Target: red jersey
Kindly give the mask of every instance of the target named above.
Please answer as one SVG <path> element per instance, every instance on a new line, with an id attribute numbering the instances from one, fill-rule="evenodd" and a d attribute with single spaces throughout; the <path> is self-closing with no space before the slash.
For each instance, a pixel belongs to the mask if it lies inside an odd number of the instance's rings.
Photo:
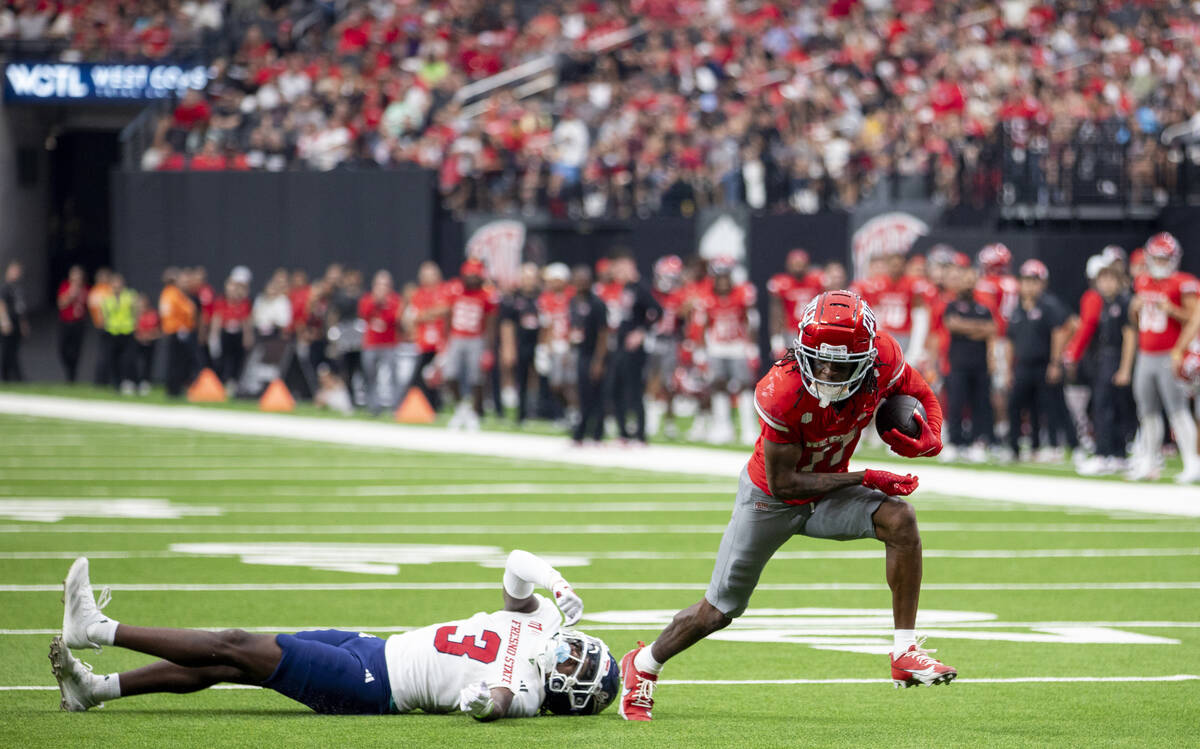
<path id="1" fill-rule="evenodd" d="M 494 291 L 486 286 L 471 290 L 465 288 L 461 282 L 456 279 L 448 284 L 448 303 L 450 307 L 450 337 L 475 338 L 481 337 L 484 333 L 488 317 L 494 313 L 498 306 Z"/>
<path id="2" fill-rule="evenodd" d="M 398 322 L 402 309 L 402 300 L 398 293 L 390 292 L 381 304 L 371 293 L 364 294 L 358 305 L 358 316 L 366 322 L 367 327 L 363 340 L 363 349 L 369 349 L 395 345 L 399 342 Z"/>
<path id="3" fill-rule="evenodd" d="M 767 291 L 780 299 L 786 319 L 787 330 L 794 334 L 798 333 L 799 325 L 805 306 L 824 290 L 820 275 L 814 272 L 809 272 L 799 279 L 788 273 L 778 273 L 768 281 Z"/>
<path id="4" fill-rule="evenodd" d="M 247 321 L 251 315 L 252 305 L 249 299 L 244 299 L 237 301 L 230 301 L 223 296 L 215 300 L 212 310 L 212 315 L 214 319 L 219 317 L 221 321 L 221 328 L 223 332 L 234 334 L 242 331 Z"/>
<path id="5" fill-rule="evenodd" d="M 72 323 L 83 320 L 87 312 L 87 299 L 89 291 L 88 286 L 80 285 L 74 295 L 68 297 L 70 286 L 70 280 L 63 280 L 58 289 L 57 299 L 61 301 L 67 301 L 66 306 L 59 309 L 59 317 L 62 322 Z"/>
<path id="6" fill-rule="evenodd" d="M 213 307 L 216 297 L 213 287 L 209 284 L 205 283 L 198 288 L 196 292 L 196 297 L 200 305 L 203 320 L 206 325 L 211 318 Z"/>
<path id="7" fill-rule="evenodd" d="M 289 326 L 289 329 L 294 329 L 306 323 L 308 319 L 308 305 L 311 294 L 311 285 L 304 285 L 292 289 L 287 293 L 292 307 L 292 321 Z"/>
<path id="8" fill-rule="evenodd" d="M 928 283 L 922 279 L 905 276 L 895 279 L 886 275 L 878 275 L 852 284 L 852 290 L 856 291 L 871 308 L 875 315 L 880 330 L 895 335 L 907 336 L 911 334 L 912 326 L 912 312 L 914 307 L 925 305 Z"/>
<path id="9" fill-rule="evenodd" d="M 818 399 L 809 393 L 804 384 L 799 367 L 790 357 L 775 365 L 758 383 L 755 390 L 755 407 L 763 427 L 748 466 L 749 478 L 764 492 L 770 493 L 765 471 L 763 440 L 784 444 L 804 443 L 806 450 L 796 470 L 824 473 L 845 472 L 863 430 L 868 428 L 879 402 L 894 393 L 920 394 L 928 391 L 928 386 L 917 372 L 905 364 L 899 344 L 888 333 L 880 333 L 875 340 L 877 351 L 872 384 L 870 375 L 849 398 L 834 406 L 821 408 Z M 806 498 L 782 500 L 790 504 L 804 504 L 820 499 L 818 495 Z"/>
<path id="10" fill-rule="evenodd" d="M 559 292 L 545 291 L 538 297 L 537 304 L 541 321 L 541 326 L 549 331 L 550 342 L 563 350 L 569 345 L 570 323 L 570 300 L 574 297 L 575 287 L 568 286 Z"/>
<path id="11" fill-rule="evenodd" d="M 444 314 L 427 320 L 415 322 L 415 339 L 420 352 L 425 353 L 439 350 L 444 344 L 446 337 L 446 328 Z M 410 302 L 410 310 L 415 318 L 447 304 L 445 284 L 437 284 L 432 286 L 421 286 L 414 292 Z"/>
<path id="12" fill-rule="evenodd" d="M 697 306 L 703 310 L 705 342 L 711 353 L 720 356 L 739 356 L 745 351 L 745 344 L 750 341 L 750 313 L 756 305 L 756 291 L 753 285 L 747 283 L 735 286 L 726 296 L 711 292 L 698 298 Z"/>
<path id="13" fill-rule="evenodd" d="M 135 332 L 135 339 L 141 342 L 148 342 L 154 339 L 159 330 L 160 324 L 160 319 L 157 310 L 153 308 L 146 308 L 139 316 L 136 323 Z"/>
<path id="14" fill-rule="evenodd" d="M 945 325 L 944 316 L 948 304 L 955 299 L 955 294 L 947 289 L 936 293 L 929 303 L 930 313 L 930 337 L 936 342 L 938 371 L 944 376 L 949 373 L 949 361 L 948 357 L 950 338 L 950 334 Z"/>
<path id="15" fill-rule="evenodd" d="M 686 284 L 678 291 L 682 305 L 686 305 L 690 308 L 685 320 L 681 318 L 684 339 L 696 343 L 703 343 L 705 330 L 705 317 L 703 301 L 712 294 L 712 278 L 706 277 L 700 280 Z"/>
<path id="16" fill-rule="evenodd" d="M 1013 275 L 1005 275 L 990 274 L 981 276 L 976 285 L 974 298 L 991 312 L 997 327 L 997 335 L 1002 337 L 1006 335 L 1007 323 L 1016 307 L 1019 300 L 1019 282 Z"/>
<path id="17" fill-rule="evenodd" d="M 1148 353 L 1161 353 L 1171 350 L 1175 345 L 1182 331 L 1182 322 L 1166 313 L 1165 305 L 1183 306 L 1185 300 L 1200 293 L 1200 280 L 1188 273 L 1177 271 L 1165 279 L 1157 279 L 1147 274 L 1139 275 L 1134 281 L 1134 294 L 1142 301 L 1138 322 L 1138 344 L 1141 351 Z"/>
<path id="18" fill-rule="evenodd" d="M 1097 328 L 1104 303 L 1103 299 L 1099 292 L 1090 288 L 1085 291 L 1080 300 L 1080 323 L 1075 333 L 1066 346 L 1063 355 L 1064 360 L 1069 363 L 1075 363 L 1081 359 L 1089 344 Z"/>
<path id="19" fill-rule="evenodd" d="M 680 313 L 683 302 L 683 294 L 682 289 L 676 289 L 670 292 L 664 293 L 657 290 L 653 290 L 653 296 L 662 309 L 662 315 L 654 325 L 654 331 L 657 336 L 664 337 L 671 337 L 677 335 L 680 331 Z"/>

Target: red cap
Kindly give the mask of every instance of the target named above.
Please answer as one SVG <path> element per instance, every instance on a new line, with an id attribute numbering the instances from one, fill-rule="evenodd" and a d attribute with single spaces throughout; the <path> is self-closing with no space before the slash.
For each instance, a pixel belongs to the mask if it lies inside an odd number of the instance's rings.
<path id="1" fill-rule="evenodd" d="M 1143 248 L 1139 247 L 1132 252 L 1130 256 L 1130 265 L 1143 265 L 1145 262 L 1145 251 Z"/>
<path id="2" fill-rule="evenodd" d="M 603 257 L 596 261 L 595 268 L 597 274 L 603 274 L 608 272 L 611 267 L 611 259 Z"/>
<path id="3" fill-rule="evenodd" d="M 485 271 L 485 267 L 482 261 L 474 258 L 470 258 L 463 263 L 460 269 L 460 275 L 465 276 L 484 276 Z"/>
<path id="4" fill-rule="evenodd" d="M 952 263 L 958 267 L 969 268 L 971 265 L 971 260 L 967 254 L 960 252 L 955 252 L 952 257 Z"/>

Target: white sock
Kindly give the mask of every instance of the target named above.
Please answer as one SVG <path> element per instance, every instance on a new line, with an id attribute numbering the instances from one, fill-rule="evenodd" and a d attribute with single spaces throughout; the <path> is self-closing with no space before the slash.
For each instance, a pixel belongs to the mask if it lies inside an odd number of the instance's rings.
<path id="1" fill-rule="evenodd" d="M 1197 425 L 1188 411 L 1184 410 L 1170 415 L 1170 421 L 1183 465 L 1185 471 L 1195 471 L 1200 458 L 1197 454 Z"/>
<path id="2" fill-rule="evenodd" d="M 712 395 L 712 415 L 716 428 L 724 430 L 732 430 L 731 407 L 730 395 L 724 392 L 717 392 Z"/>
<path id="3" fill-rule="evenodd" d="M 915 630 L 911 629 L 895 629 L 894 635 L 893 655 L 897 657 L 901 655 L 908 650 L 911 646 L 916 644 Z"/>
<path id="4" fill-rule="evenodd" d="M 89 640 L 98 645 L 105 646 L 110 646 L 114 645 L 114 641 L 115 633 L 119 623 L 115 620 L 107 619 L 105 621 L 97 622 L 89 625 L 86 629 L 86 633 Z"/>
<path id="5" fill-rule="evenodd" d="M 121 696 L 120 690 L 119 677 L 119 673 L 112 673 L 102 676 L 96 676 L 92 688 L 93 696 L 99 700 L 104 701 L 116 699 Z"/>
<path id="6" fill-rule="evenodd" d="M 650 673 L 656 675 L 660 673 L 664 665 L 656 660 L 653 656 L 651 650 L 653 642 L 639 650 L 634 659 L 634 666 L 639 672 Z"/>

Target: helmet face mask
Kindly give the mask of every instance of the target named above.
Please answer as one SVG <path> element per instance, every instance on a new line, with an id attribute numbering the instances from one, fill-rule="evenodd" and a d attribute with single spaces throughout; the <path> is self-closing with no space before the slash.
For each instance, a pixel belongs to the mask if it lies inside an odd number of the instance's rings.
<path id="1" fill-rule="evenodd" d="M 875 360 L 875 318 L 869 307 L 855 293 L 844 291 L 822 293 L 806 307 L 795 344 L 796 355 L 806 390 L 817 399 L 822 408 L 852 396 L 865 380 Z"/>
<path id="2" fill-rule="evenodd" d="M 619 690 L 619 669 L 610 651 L 600 639 L 574 630 L 561 630 L 550 638 L 542 655 L 542 664 L 545 675 L 546 697 L 544 705 L 550 712 L 558 714 L 583 715 L 599 713 L 613 701 Z M 569 664 L 567 669 L 559 668 L 564 664 Z"/>

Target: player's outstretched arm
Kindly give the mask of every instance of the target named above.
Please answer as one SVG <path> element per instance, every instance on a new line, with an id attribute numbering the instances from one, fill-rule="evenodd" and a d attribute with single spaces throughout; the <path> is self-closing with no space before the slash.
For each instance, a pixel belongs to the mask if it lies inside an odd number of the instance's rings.
<path id="1" fill-rule="evenodd" d="M 771 495 L 781 500 L 804 499 L 847 487 L 861 485 L 880 490 L 892 496 L 908 496 L 918 487 L 917 477 L 910 475 L 902 476 L 884 471 L 875 470 L 829 473 L 803 471 L 795 469 L 805 456 L 805 447 L 799 443 L 777 443 L 763 439 L 765 471 Z"/>
<path id="2" fill-rule="evenodd" d="M 496 687 L 488 688 L 487 683 L 482 681 L 467 685 L 460 691 L 459 710 L 482 722 L 490 722 L 506 716 L 512 703 L 514 696 L 513 692 L 505 687 Z"/>
<path id="3" fill-rule="evenodd" d="M 571 626 L 581 618 L 583 611 L 583 602 L 557 570 L 539 557 L 526 551 L 517 549 L 512 551 L 507 559 L 503 581 L 505 610 L 529 613 L 537 610 L 538 602 L 533 596 L 534 586 L 540 586 L 553 594 L 555 602 L 564 615 L 564 625 Z"/>

